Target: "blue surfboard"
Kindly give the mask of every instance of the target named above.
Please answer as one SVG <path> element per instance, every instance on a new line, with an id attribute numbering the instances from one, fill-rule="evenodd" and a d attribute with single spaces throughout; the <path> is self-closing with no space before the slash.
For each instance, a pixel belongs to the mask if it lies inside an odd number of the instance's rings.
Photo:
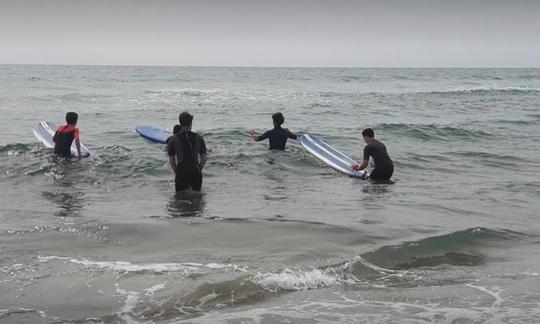
<path id="1" fill-rule="evenodd" d="M 136 126 L 135 131 L 143 137 L 153 142 L 159 143 L 166 144 L 168 138 L 174 134 L 171 133 L 161 129 L 149 126 L 143 126 L 145 125 L 141 126 Z"/>
<path id="2" fill-rule="evenodd" d="M 309 134 L 305 134 L 300 137 L 300 144 L 310 153 L 326 164 L 338 171 L 356 178 L 366 179 L 370 176 L 365 170 L 359 171 L 352 170 L 352 165 L 358 163 L 343 153 L 329 145 L 318 137 Z"/>
<path id="3" fill-rule="evenodd" d="M 33 129 L 33 133 L 35 137 L 39 140 L 48 148 L 54 148 L 55 144 L 53 140 L 53 137 L 58 127 L 54 122 L 40 121 Z M 86 157 L 90 156 L 90 152 L 86 146 L 81 143 L 81 153 L 82 157 Z M 76 157 L 77 155 L 77 151 L 75 141 L 73 141 L 71 148 L 71 154 Z"/>

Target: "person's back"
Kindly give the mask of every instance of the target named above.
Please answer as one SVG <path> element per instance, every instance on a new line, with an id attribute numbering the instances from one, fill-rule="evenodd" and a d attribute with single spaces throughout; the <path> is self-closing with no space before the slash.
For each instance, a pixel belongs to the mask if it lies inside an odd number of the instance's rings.
<path id="1" fill-rule="evenodd" d="M 381 142 L 375 139 L 372 139 L 371 142 L 364 147 L 364 159 L 369 159 L 370 155 L 372 157 L 375 167 L 371 174 L 373 179 L 378 178 L 386 180 L 390 178 L 393 172 L 393 162 L 389 156 L 387 152 L 386 146 Z"/>
<path id="2" fill-rule="evenodd" d="M 267 131 L 262 135 L 258 136 L 252 129 L 251 136 L 256 142 L 268 139 L 271 150 L 285 150 L 286 144 L 288 138 L 297 139 L 297 135 L 291 132 L 287 129 L 282 128 L 281 126 L 284 122 L 284 116 L 280 113 L 276 113 L 272 115 L 274 127 L 273 129 Z"/>
<path id="3" fill-rule="evenodd" d="M 175 185 L 176 191 L 182 191 L 187 189 L 191 189 L 196 191 L 200 191 L 202 186 L 202 170 L 205 165 L 207 157 L 206 145 L 203 138 L 199 135 L 191 131 L 191 125 L 193 117 L 189 113 L 185 112 L 180 114 L 179 118 L 181 130 L 171 137 L 167 145 L 167 149 L 170 161 L 171 167 L 175 173 Z"/>
<path id="4" fill-rule="evenodd" d="M 202 151 L 206 150 L 204 139 L 200 135 L 196 133 L 186 129 L 182 129 L 170 138 L 168 145 L 168 150 L 174 150 L 175 155 L 177 164 L 200 164 L 200 160 L 198 154 Z"/>
<path id="5" fill-rule="evenodd" d="M 363 155 L 363 161 L 361 165 L 353 165 L 352 170 L 364 170 L 369 164 L 370 157 L 373 159 L 374 167 L 370 174 L 370 179 L 377 180 L 389 180 L 393 174 L 394 169 L 393 162 L 389 156 L 385 145 L 374 138 L 374 132 L 371 128 L 367 128 L 362 133 L 364 140 L 367 144 L 364 148 Z"/>
<path id="6" fill-rule="evenodd" d="M 71 148 L 73 141 L 76 141 L 76 145 L 78 153 L 78 157 L 81 158 L 79 135 L 79 130 L 76 126 L 78 119 L 78 115 L 73 112 L 68 112 L 66 115 L 66 125 L 62 125 L 58 128 L 53 137 L 53 140 L 55 144 L 54 153 L 60 156 L 68 158 L 72 157 Z"/>
<path id="7" fill-rule="evenodd" d="M 266 131 L 263 135 L 258 137 L 259 141 L 268 138 L 269 144 L 271 150 L 285 150 L 286 144 L 288 138 L 296 139 L 298 137 L 294 134 L 293 134 L 286 129 L 279 127 L 274 128 L 274 129 Z"/>

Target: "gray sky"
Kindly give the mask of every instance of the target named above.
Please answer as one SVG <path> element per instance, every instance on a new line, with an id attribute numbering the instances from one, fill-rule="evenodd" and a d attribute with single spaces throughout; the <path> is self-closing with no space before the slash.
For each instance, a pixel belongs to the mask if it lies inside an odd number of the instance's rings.
<path id="1" fill-rule="evenodd" d="M 363 67 L 540 67 L 540 0 L 375 0 L 371 1 L 315 0 L 213 0 L 172 1 L 156 0 L 141 1 L 111 0 L 0 0 L 0 64 L 80 64 L 234 66 L 340 66 Z"/>

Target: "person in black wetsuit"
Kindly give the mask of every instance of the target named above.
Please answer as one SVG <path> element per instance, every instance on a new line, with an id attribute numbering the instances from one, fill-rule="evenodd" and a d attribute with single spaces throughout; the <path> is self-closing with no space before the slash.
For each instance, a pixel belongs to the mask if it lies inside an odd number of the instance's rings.
<path id="1" fill-rule="evenodd" d="M 182 130 L 181 126 L 179 124 L 175 124 L 177 125 L 174 125 L 173 130 L 173 135 L 167 138 L 166 143 L 167 145 L 169 142 L 174 136 L 175 135 Z"/>
<path id="2" fill-rule="evenodd" d="M 264 140 L 268 138 L 271 150 L 285 150 L 286 143 L 288 138 L 297 139 L 297 135 L 291 132 L 287 129 L 280 126 L 284 123 L 284 117 L 282 113 L 278 112 L 273 114 L 272 116 L 274 128 L 265 132 L 264 134 L 259 136 L 254 130 L 250 130 L 250 134 L 254 141 L 258 142 Z"/>
<path id="3" fill-rule="evenodd" d="M 73 141 L 75 141 L 78 155 L 77 158 L 81 160 L 81 148 L 79 136 L 79 130 L 76 126 L 78 119 L 77 113 L 73 112 L 68 112 L 66 115 L 66 125 L 59 126 L 53 137 L 53 141 L 55 144 L 54 153 L 62 157 L 69 158 L 73 157 L 71 153 L 71 148 Z"/>
<path id="4" fill-rule="evenodd" d="M 364 147 L 363 160 L 362 165 L 353 165 L 352 169 L 356 171 L 363 170 L 368 166 L 370 157 L 372 156 L 375 167 L 370 174 L 370 179 L 377 180 L 389 180 L 393 174 L 394 168 L 393 163 L 388 154 L 384 144 L 374 138 L 374 132 L 371 128 L 363 129 L 362 135 L 367 145 Z"/>
<path id="5" fill-rule="evenodd" d="M 191 131 L 193 116 L 187 112 L 184 112 L 179 115 L 180 129 L 168 142 L 167 147 L 170 165 L 175 174 L 175 188 L 177 192 L 189 189 L 196 191 L 200 191 L 202 186 L 202 171 L 207 161 L 207 150 L 203 137 Z"/>

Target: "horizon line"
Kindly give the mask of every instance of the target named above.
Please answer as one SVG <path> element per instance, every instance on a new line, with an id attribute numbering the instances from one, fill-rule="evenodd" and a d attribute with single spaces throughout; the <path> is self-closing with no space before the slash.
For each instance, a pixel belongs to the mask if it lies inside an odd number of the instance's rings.
<path id="1" fill-rule="evenodd" d="M 20 66 L 66 66 L 89 67 L 152 67 L 185 68 L 246 68 L 263 69 L 267 68 L 286 69 L 358 69 L 540 69 L 540 66 L 296 66 L 260 65 L 261 66 L 253 65 L 170 65 L 148 64 L 139 64 L 135 65 L 129 64 L 61 64 L 55 63 L 51 64 L 39 63 L 0 63 L 0 66 L 7 66 L 11 65 Z"/>

